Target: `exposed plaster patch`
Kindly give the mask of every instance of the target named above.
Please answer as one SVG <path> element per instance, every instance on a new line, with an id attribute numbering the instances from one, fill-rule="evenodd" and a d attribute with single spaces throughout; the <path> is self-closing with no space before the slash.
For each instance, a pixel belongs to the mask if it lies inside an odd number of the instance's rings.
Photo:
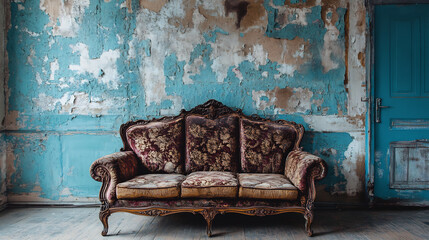
<path id="1" fill-rule="evenodd" d="M 328 115 L 325 116 L 321 115 L 303 115 L 304 120 L 309 126 L 313 131 L 324 132 L 360 132 L 364 131 L 365 125 L 365 119 L 346 116 Z"/>
<path id="2" fill-rule="evenodd" d="M 59 114 L 65 114 L 88 115 L 107 115 L 110 111 L 114 111 L 123 107 L 126 103 L 127 99 L 115 97 L 107 96 L 103 94 L 102 97 L 90 97 L 88 93 L 82 92 L 76 92 L 72 94 L 68 93 L 64 94 L 61 98 L 55 98 L 47 95 L 43 93 L 39 94 L 38 98 L 33 99 L 33 103 L 41 109 L 45 111 L 53 111 L 57 109 Z M 57 108 L 57 103 L 59 105 Z"/>
<path id="3" fill-rule="evenodd" d="M 255 44 L 252 48 L 252 55 L 249 55 L 251 61 L 252 60 L 257 66 L 260 65 L 265 65 L 267 61 L 268 53 L 264 50 L 263 46 L 259 44 Z"/>
<path id="4" fill-rule="evenodd" d="M 364 1 L 350 1 L 348 12 L 350 12 L 349 17 L 349 41 L 350 39 L 348 58 L 348 78 L 349 80 L 346 87 L 349 89 L 348 96 L 348 115 L 353 117 L 356 116 L 365 116 L 365 112 L 367 111 L 367 107 L 366 103 L 361 101 L 362 98 L 366 97 L 366 72 L 365 63 L 366 41 L 366 13 Z"/>
<path id="5" fill-rule="evenodd" d="M 56 103 L 61 102 L 61 100 L 57 99 L 53 98 L 55 97 L 48 96 L 44 93 L 40 93 L 38 97 L 38 98 L 33 99 L 33 103 L 41 109 L 45 111 L 51 111 L 55 110 L 56 106 Z M 64 103 L 65 100 L 62 101 Z"/>
<path id="6" fill-rule="evenodd" d="M 252 98 L 255 103 L 255 107 L 260 110 L 264 110 L 269 107 L 274 106 L 274 111 L 277 113 L 282 113 L 284 114 L 297 112 L 300 113 L 304 113 L 311 110 L 311 100 L 313 93 L 309 89 L 299 88 L 289 88 L 289 87 L 282 89 L 277 87 L 273 90 L 265 91 L 252 91 Z M 264 101 L 263 97 L 267 98 Z"/>
<path id="7" fill-rule="evenodd" d="M 240 82 L 244 79 L 242 74 L 240 70 L 236 68 L 233 68 L 232 70 L 235 74 L 235 75 L 240 81 Z"/>
<path id="8" fill-rule="evenodd" d="M 231 66 L 238 67 L 239 63 L 240 63 L 246 59 L 244 55 L 243 48 L 243 43 L 240 42 L 238 34 L 230 34 L 226 35 L 222 34 L 217 36 L 216 43 L 210 43 L 213 49 L 213 51 L 211 55 L 211 59 L 213 59 L 213 63 L 211 67 L 216 76 L 218 82 L 223 82 L 227 75 L 229 70 L 227 66 Z M 262 52 L 259 54 L 263 55 L 263 49 L 258 49 Z M 249 59 L 255 59 L 249 55 Z M 262 62 L 266 60 L 258 59 Z"/>
<path id="9" fill-rule="evenodd" d="M 57 0 L 40 0 L 40 9 L 49 15 L 50 22 L 46 25 L 49 27 L 53 27 L 52 31 L 53 35 L 60 35 L 66 37 L 75 37 L 79 29 L 80 23 L 86 8 L 89 7 L 90 1 L 88 0 L 71 0 L 67 1 Z"/>
<path id="10" fill-rule="evenodd" d="M 40 35 L 41 34 L 37 33 L 31 31 L 26 28 L 23 28 L 23 31 L 27 33 L 29 35 L 33 37 L 39 37 Z"/>
<path id="11" fill-rule="evenodd" d="M 6 113 L 4 125 L 6 129 L 11 130 L 16 130 L 23 126 L 18 122 L 18 119 L 20 115 L 19 111 L 12 110 L 14 111 L 9 111 Z"/>
<path id="12" fill-rule="evenodd" d="M 321 55 L 322 60 L 322 64 L 325 73 L 330 71 L 339 67 L 339 63 L 333 59 L 334 55 L 339 60 L 339 56 L 343 56 L 344 52 L 341 47 L 343 44 L 338 38 L 340 33 L 336 26 L 332 18 L 326 18 L 325 27 L 327 30 L 324 36 L 324 42 L 323 49 Z"/>
<path id="13" fill-rule="evenodd" d="M 127 8 L 128 12 L 128 13 L 132 13 L 133 12 L 131 4 L 132 4 L 132 0 L 124 0 L 120 5 L 121 10 L 123 8 Z"/>
<path id="14" fill-rule="evenodd" d="M 25 8 L 22 4 L 18 4 L 18 10 L 20 11 L 25 10 Z"/>
<path id="15" fill-rule="evenodd" d="M 140 3 L 140 7 L 143 8 L 159 13 L 164 5 L 169 1 L 167 0 L 140 0 L 139 3 Z"/>
<path id="16" fill-rule="evenodd" d="M 51 71 L 49 80 L 51 80 L 51 81 L 55 80 L 55 73 L 58 69 L 59 71 L 59 66 L 58 59 L 55 59 L 54 61 L 50 63 L 50 71 Z"/>
<path id="17" fill-rule="evenodd" d="M 118 49 L 114 50 L 109 50 L 102 53 L 99 58 L 93 59 L 89 58 L 89 53 L 88 46 L 82 43 L 79 43 L 75 45 L 70 45 L 73 51 L 73 53 L 78 52 L 80 53 L 80 61 L 79 65 L 70 65 L 69 68 L 74 71 L 77 71 L 77 73 L 82 74 L 89 73 L 100 82 L 107 85 L 108 88 L 113 89 L 118 89 L 119 83 L 121 76 L 118 74 L 116 61 L 120 56 L 120 52 Z"/>
<path id="18" fill-rule="evenodd" d="M 307 18 L 307 14 L 312 12 L 313 11 L 309 8 L 294 8 L 283 6 L 281 7 L 272 5 L 272 7 L 276 8 L 279 10 L 279 14 L 277 15 L 276 22 L 278 22 L 280 26 L 278 27 L 283 28 L 289 24 L 294 24 L 304 26 L 308 25 Z"/>
<path id="19" fill-rule="evenodd" d="M 6 146 L 6 167 L 5 171 L 7 176 L 6 178 L 7 182 L 7 186 L 11 184 L 12 175 L 15 174 L 16 170 L 16 165 L 19 164 L 18 159 L 16 159 L 16 157 L 13 150 L 14 150 L 14 147 L 12 143 L 8 142 Z"/>
<path id="20" fill-rule="evenodd" d="M 345 177 L 347 181 L 346 186 L 346 192 L 348 196 L 355 196 L 360 193 L 364 192 L 363 185 L 365 177 L 365 133 L 359 132 L 357 133 L 349 133 L 353 137 L 353 141 L 349 145 L 345 153 L 344 154 L 346 159 L 342 162 L 340 171 Z"/>
<path id="21" fill-rule="evenodd" d="M 183 83 L 186 84 L 193 84 L 193 80 L 189 77 L 192 75 L 199 74 L 200 72 L 200 68 L 205 66 L 205 64 L 201 56 L 195 59 L 194 59 L 193 63 L 189 64 L 187 64 L 184 66 L 184 70 Z"/>
<path id="22" fill-rule="evenodd" d="M 142 79 L 145 92 L 145 101 L 148 106 L 153 103 L 160 105 L 163 100 L 172 100 L 176 105 L 171 109 L 180 109 L 182 105 L 180 97 L 167 96 L 165 89 L 166 85 L 163 70 L 163 66 L 166 55 L 166 49 L 177 54 L 178 61 L 190 62 L 190 54 L 196 44 L 203 42 L 203 38 L 199 31 L 195 28 L 182 32 L 173 25 L 169 25 L 169 18 L 181 18 L 185 17 L 184 6 L 178 1 L 170 1 L 161 9 L 159 13 L 143 9 L 139 13 L 137 17 L 137 25 L 135 34 L 138 40 L 150 40 L 151 44 L 151 55 L 143 58 L 139 70 L 141 79 Z M 194 25 L 198 25 L 202 17 L 196 11 L 194 18 Z M 185 65 L 186 70 L 184 74 L 193 74 L 188 71 L 195 68 Z M 186 83 L 191 83 L 189 75 L 184 77 Z"/>
<path id="23" fill-rule="evenodd" d="M 33 48 L 31 48 L 30 51 L 30 53 L 27 58 L 27 64 L 31 65 L 32 67 L 33 65 L 33 59 L 35 56 L 35 52 Z"/>

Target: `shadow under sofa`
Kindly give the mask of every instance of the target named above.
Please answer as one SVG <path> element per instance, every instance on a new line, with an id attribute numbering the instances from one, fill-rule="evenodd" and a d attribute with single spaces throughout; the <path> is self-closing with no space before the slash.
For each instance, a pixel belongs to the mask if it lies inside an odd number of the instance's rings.
<path id="1" fill-rule="evenodd" d="M 306 223 L 307 235 L 312 236 L 311 224 L 313 220 L 313 205 L 316 195 L 315 181 L 325 177 L 327 170 L 326 164 L 321 158 L 303 151 L 300 146 L 304 131 L 303 125 L 283 120 L 274 121 L 253 115 L 245 116 L 240 109 L 232 109 L 215 100 L 210 100 L 188 111 L 184 110 L 177 116 L 150 120 L 131 121 L 121 126 L 120 133 L 124 146 L 121 151 L 99 158 L 91 165 L 90 174 L 96 180 L 102 182 L 99 197 L 101 202 L 100 219 L 103 225 L 102 236 L 108 235 L 108 217 L 114 212 L 126 212 L 149 216 L 162 216 L 176 213 L 189 212 L 202 215 L 207 223 L 207 234 L 211 237 L 211 228 L 214 217 L 218 214 L 231 213 L 259 216 L 273 215 L 289 212 L 303 213 Z"/>

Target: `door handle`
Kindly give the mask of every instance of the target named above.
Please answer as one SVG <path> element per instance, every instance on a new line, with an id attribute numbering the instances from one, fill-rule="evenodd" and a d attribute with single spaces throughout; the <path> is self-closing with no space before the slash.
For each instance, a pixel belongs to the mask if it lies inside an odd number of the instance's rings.
<path id="1" fill-rule="evenodd" d="M 380 105 L 382 104 L 382 99 L 380 98 L 376 98 L 375 109 L 375 117 L 376 117 L 375 121 L 376 123 L 380 123 L 381 121 L 381 116 L 380 118 L 381 113 L 381 109 L 386 108 L 390 108 L 390 106 L 384 106 Z"/>

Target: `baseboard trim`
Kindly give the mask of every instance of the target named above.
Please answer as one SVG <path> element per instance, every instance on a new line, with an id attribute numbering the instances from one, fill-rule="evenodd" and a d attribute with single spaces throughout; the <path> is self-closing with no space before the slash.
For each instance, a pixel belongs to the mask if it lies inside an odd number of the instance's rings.
<path id="1" fill-rule="evenodd" d="M 34 207 L 49 207 L 68 208 L 89 208 L 100 207 L 100 204 L 90 203 L 46 203 L 38 202 L 40 203 L 32 202 L 23 202 L 21 203 L 9 203 L 7 207 L 19 208 Z"/>

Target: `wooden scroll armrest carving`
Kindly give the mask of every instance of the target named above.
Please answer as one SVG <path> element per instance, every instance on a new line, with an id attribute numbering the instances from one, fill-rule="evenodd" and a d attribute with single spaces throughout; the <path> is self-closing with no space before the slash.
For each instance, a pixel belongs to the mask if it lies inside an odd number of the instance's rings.
<path id="1" fill-rule="evenodd" d="M 286 160 L 285 171 L 286 176 L 298 189 L 304 193 L 308 191 L 312 183 L 314 186 L 314 180 L 318 180 L 322 179 L 326 176 L 327 172 L 327 167 L 325 162 L 319 157 L 303 151 L 295 150 L 290 152 Z"/>
<path id="2" fill-rule="evenodd" d="M 140 163 L 136 155 L 131 151 L 124 151 L 111 154 L 100 158 L 93 162 L 90 168 L 91 177 L 97 181 L 102 182 L 102 185 L 99 196 L 100 200 L 103 204 L 108 203 L 113 203 L 116 199 L 116 185 L 121 182 L 126 181 L 140 174 L 141 174 L 141 170 Z"/>

